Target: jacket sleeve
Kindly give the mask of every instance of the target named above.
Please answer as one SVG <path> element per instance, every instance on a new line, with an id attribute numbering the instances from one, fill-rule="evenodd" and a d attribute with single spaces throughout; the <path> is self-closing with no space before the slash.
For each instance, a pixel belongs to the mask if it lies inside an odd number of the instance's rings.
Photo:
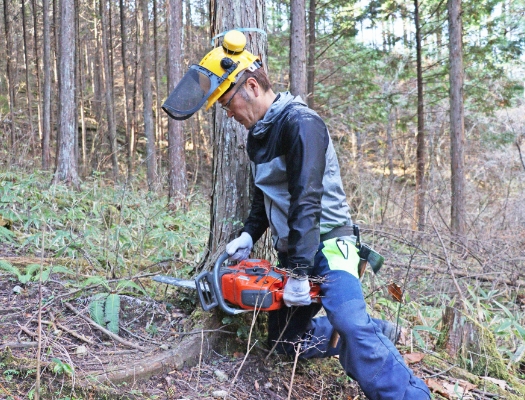
<path id="1" fill-rule="evenodd" d="M 261 237 L 269 226 L 269 222 L 267 216 L 264 203 L 264 196 L 262 191 L 254 185 L 253 194 L 253 198 L 249 215 L 244 224 L 244 226 L 241 232 L 247 232 L 251 236 L 254 243 Z"/>
<path id="2" fill-rule="evenodd" d="M 328 132 L 326 126 L 319 116 L 305 108 L 293 111 L 289 116 L 283 128 L 282 135 L 284 149 L 286 156 L 286 164 L 288 184 L 288 189 L 291 197 L 288 218 L 289 233 L 288 242 L 288 267 L 300 275 L 310 274 L 313 267 L 314 258 L 319 245 L 320 237 L 321 200 L 323 193 L 323 179 L 326 161 L 325 156 L 329 141 Z"/>

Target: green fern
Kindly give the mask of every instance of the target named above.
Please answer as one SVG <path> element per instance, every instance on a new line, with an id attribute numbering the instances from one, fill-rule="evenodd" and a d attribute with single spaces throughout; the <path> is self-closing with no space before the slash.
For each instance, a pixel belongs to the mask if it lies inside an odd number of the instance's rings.
<path id="1" fill-rule="evenodd" d="M 94 295 L 90 303 L 89 308 L 91 319 L 101 326 L 105 326 L 104 306 L 105 300 L 108 295 L 105 293 L 99 293 Z"/>
<path id="2" fill-rule="evenodd" d="M 8 262 L 1 260 L 0 261 L 0 269 L 1 269 L 11 274 L 15 275 L 18 279 L 20 281 L 22 280 L 20 279 L 22 275 L 18 268 L 14 266 Z"/>
<path id="3" fill-rule="evenodd" d="M 41 279 L 43 282 L 48 280 L 51 273 L 62 273 L 71 275 L 75 273 L 63 266 L 59 265 L 55 266 L 52 266 L 42 271 L 42 274 Z M 38 281 L 40 277 L 40 273 L 37 273 L 34 278 L 34 281 Z"/>
<path id="4" fill-rule="evenodd" d="M 147 295 L 146 291 L 141 287 L 134 282 L 130 280 L 121 280 L 123 281 L 119 281 L 116 287 L 116 291 L 120 292 L 124 289 L 128 288 L 135 289 L 144 295 Z"/>
<path id="5" fill-rule="evenodd" d="M 117 294 L 111 294 L 106 298 L 105 307 L 105 316 L 107 323 L 107 327 L 112 333 L 119 334 L 119 325 L 120 303 L 120 296 Z"/>

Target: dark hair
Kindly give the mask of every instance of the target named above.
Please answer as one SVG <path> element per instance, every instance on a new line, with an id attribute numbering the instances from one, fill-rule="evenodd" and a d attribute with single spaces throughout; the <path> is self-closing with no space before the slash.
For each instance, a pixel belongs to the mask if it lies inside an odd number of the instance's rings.
<path id="1" fill-rule="evenodd" d="M 254 71 L 246 70 L 243 76 L 243 77 L 246 81 L 249 77 L 253 77 L 256 80 L 263 91 L 266 92 L 272 89 L 272 86 L 267 75 L 262 66 L 261 67 L 257 69 Z"/>

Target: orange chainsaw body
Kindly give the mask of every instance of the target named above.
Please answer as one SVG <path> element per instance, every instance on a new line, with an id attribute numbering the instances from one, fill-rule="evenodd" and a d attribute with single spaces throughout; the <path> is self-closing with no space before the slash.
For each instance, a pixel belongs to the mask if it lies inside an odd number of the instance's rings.
<path id="1" fill-rule="evenodd" d="M 222 297 L 228 302 L 235 306 L 245 310 L 249 310 L 258 309 L 262 311 L 270 311 L 279 309 L 285 306 L 283 300 L 283 290 L 287 277 L 286 272 L 273 268 L 267 260 L 255 259 L 250 259 L 239 262 L 239 264 L 220 269 L 220 278 L 222 293 Z M 312 285 L 310 294 L 313 301 L 318 301 L 320 290 L 319 285 Z"/>

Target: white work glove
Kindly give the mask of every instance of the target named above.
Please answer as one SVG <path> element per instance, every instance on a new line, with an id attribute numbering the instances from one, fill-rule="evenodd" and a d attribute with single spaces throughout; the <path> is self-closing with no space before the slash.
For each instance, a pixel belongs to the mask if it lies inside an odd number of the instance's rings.
<path id="1" fill-rule="evenodd" d="M 253 245 L 253 241 L 251 235 L 245 232 L 243 232 L 239 237 L 233 240 L 226 245 L 226 251 L 228 254 L 230 260 L 241 261 L 247 259 L 252 249 Z"/>
<path id="2" fill-rule="evenodd" d="M 305 306 L 311 304 L 310 289 L 310 284 L 306 276 L 299 278 L 289 277 L 284 287 L 283 300 L 287 307 L 295 306 Z"/>

